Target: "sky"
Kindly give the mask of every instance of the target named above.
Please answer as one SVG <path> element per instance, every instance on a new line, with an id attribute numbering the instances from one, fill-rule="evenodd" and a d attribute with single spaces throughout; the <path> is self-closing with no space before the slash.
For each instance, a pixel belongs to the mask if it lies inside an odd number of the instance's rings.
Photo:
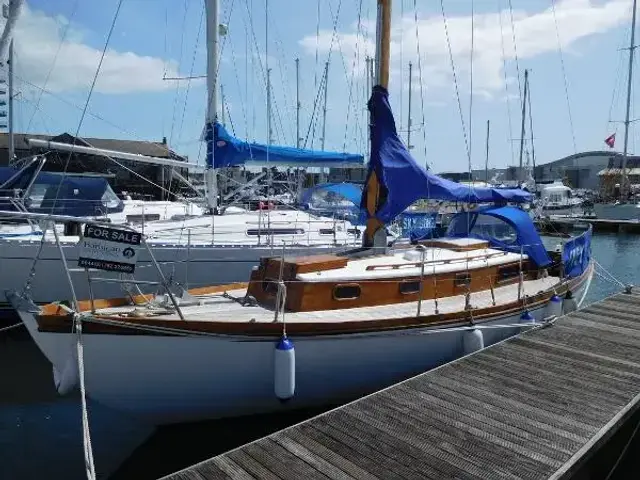
<path id="1" fill-rule="evenodd" d="M 528 114 L 524 161 L 534 153 L 538 165 L 581 151 L 607 149 L 603 139 L 616 132 L 616 151 L 623 145 L 627 65 L 632 0 L 393 0 L 389 94 L 400 136 L 406 141 L 411 92 L 411 150 L 416 160 L 438 172 L 485 168 L 487 124 L 490 120 L 488 167 L 497 168 L 518 164 L 523 80 L 525 68 L 529 73 L 533 149 Z M 200 140 L 206 111 L 206 37 L 204 0 L 123 0 L 118 11 L 119 0 L 26 0 L 15 30 L 15 131 L 56 135 L 65 132 L 82 136 L 161 141 L 165 136 L 171 148 L 195 163 L 204 163 L 204 145 Z M 224 118 L 227 128 L 240 138 L 267 143 L 270 123 L 272 144 L 296 145 L 296 57 L 299 61 L 300 145 L 311 148 L 367 154 L 367 117 L 368 79 L 366 57 L 374 55 L 376 0 L 221 0 L 221 20 L 228 28 L 221 40 L 220 84 L 224 92 Z M 268 122 L 266 69 L 270 70 L 272 109 Z M 325 71 L 328 62 L 326 119 L 323 123 Z M 633 153 L 637 135 L 632 122 L 628 149 Z M 632 120 L 638 103 L 632 94 Z"/>

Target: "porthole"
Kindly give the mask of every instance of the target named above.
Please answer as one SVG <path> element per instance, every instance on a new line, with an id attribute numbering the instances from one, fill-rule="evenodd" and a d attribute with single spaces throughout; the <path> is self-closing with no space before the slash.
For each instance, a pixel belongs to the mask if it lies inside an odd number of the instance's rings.
<path id="1" fill-rule="evenodd" d="M 420 291 L 420 280 L 404 280 L 399 285 L 399 292 L 402 294 L 414 294 Z"/>
<path id="2" fill-rule="evenodd" d="M 351 300 L 359 298 L 361 293 L 361 289 L 360 285 L 356 284 L 343 284 L 341 285 L 337 285 L 333 290 L 333 296 L 335 300 Z"/>

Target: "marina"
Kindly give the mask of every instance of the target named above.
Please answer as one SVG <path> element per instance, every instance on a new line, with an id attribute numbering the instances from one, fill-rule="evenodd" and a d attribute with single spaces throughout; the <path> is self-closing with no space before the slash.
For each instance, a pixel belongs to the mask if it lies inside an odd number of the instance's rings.
<path id="1" fill-rule="evenodd" d="M 579 478 L 588 462 L 624 424 L 634 418 L 637 424 L 640 405 L 640 293 L 630 290 L 612 296 L 552 322 L 346 405 L 164 478 L 170 480 L 213 478 L 273 478 L 284 479 L 311 478 L 530 478 Z"/>
<path id="2" fill-rule="evenodd" d="M 373 0 L 310 5 L 205 0 L 149 6 L 144 2 L 75 3 L 66 18 L 63 5 L 40 5 L 41 0 L 5 0 L 0 48 L 0 130 L 0 207 L 0 478 L 16 480 L 46 477 L 95 480 L 195 479 L 419 478 L 623 480 L 636 467 L 640 444 L 640 309 L 639 244 L 640 158 L 632 156 L 632 94 L 637 0 L 571 1 L 478 12 L 475 5 L 409 6 L 406 0 Z M 516 48 L 556 38 L 558 52 L 583 38 L 625 24 L 629 25 L 626 77 L 626 107 L 622 148 L 615 152 L 616 132 L 606 132 L 607 151 L 578 151 L 564 62 L 560 56 L 571 135 L 563 136 L 548 70 L 530 60 L 541 53 Z M 590 109 L 575 116 L 585 137 L 602 111 L 593 94 Z M 486 128 L 483 172 L 476 171 L 478 114 Z M 33 121 L 47 111 L 55 116 L 55 132 L 37 133 Z M 115 127 L 128 138 L 139 135 L 163 141 L 99 138 Z M 459 113 L 462 136 L 449 142 L 455 127 L 445 110 Z M 54 110 L 50 103 L 75 92 L 80 97 Z M 595 74 L 580 86 L 597 92 L 602 82 Z M 562 46 L 560 32 L 575 32 L 579 21 L 581 33 Z M 518 111 L 519 137 L 515 140 L 511 103 Z M 421 120 L 411 109 L 419 89 Z M 541 85 L 551 101 L 534 100 Z M 27 123 L 21 109 L 35 105 Z M 471 42 L 460 51 L 462 32 Z M 491 124 L 502 141 L 491 140 Z"/>

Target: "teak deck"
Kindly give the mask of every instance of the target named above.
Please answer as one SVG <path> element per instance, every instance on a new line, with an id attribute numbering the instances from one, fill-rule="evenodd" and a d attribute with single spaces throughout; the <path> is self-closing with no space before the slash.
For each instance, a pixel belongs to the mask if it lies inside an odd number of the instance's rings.
<path id="1" fill-rule="evenodd" d="M 515 478 L 540 479 L 570 477 L 640 408 L 640 292 L 616 295 L 559 319 L 553 325 L 528 332 L 319 416 L 166 477 L 174 480 L 239 478 L 246 479 L 301 479 L 322 478 L 345 479 L 467 478 L 472 479 Z"/>

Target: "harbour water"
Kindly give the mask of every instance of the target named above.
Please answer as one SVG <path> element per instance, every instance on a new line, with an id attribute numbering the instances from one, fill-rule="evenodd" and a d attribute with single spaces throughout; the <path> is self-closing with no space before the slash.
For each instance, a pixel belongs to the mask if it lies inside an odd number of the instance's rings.
<path id="1" fill-rule="evenodd" d="M 22 329 L 0 333 L 0 462 L 0 479 L 85 478 L 82 448 L 82 434 L 79 397 L 75 396 L 61 399 L 56 396 L 52 384 L 50 367 Z M 96 466 L 100 478 L 109 478 L 115 480 L 157 478 L 317 414 L 320 410 L 304 411 L 281 415 L 260 416 L 166 427 L 153 431 L 95 405 L 90 404 L 91 434 Z M 593 257 L 616 278 L 625 283 L 640 284 L 640 257 L 636 254 L 640 246 L 640 235 L 594 235 L 592 243 Z M 622 289 L 619 285 L 595 277 L 586 301 L 593 302 Z M 560 242 L 555 238 L 546 238 L 549 245 Z M 629 451 L 640 448 L 636 440 Z"/>

